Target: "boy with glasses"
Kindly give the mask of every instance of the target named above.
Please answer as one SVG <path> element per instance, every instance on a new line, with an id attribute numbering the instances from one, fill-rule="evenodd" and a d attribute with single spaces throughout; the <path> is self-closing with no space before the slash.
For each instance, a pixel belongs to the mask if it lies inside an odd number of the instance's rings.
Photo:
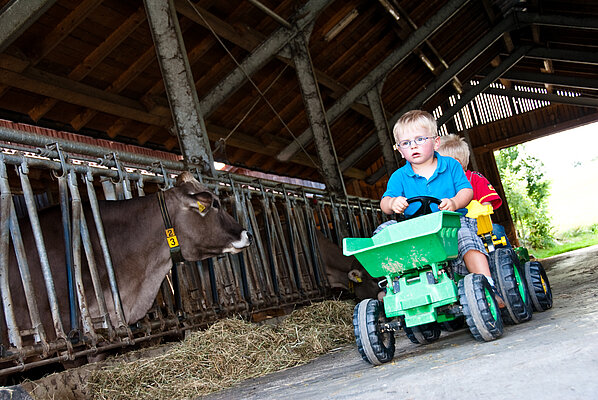
<path id="1" fill-rule="evenodd" d="M 481 239 L 477 235 L 476 220 L 465 217 L 466 207 L 473 198 L 473 190 L 460 164 L 454 158 L 442 156 L 436 152 L 440 144 L 436 122 L 433 116 L 427 112 L 419 110 L 412 110 L 401 116 L 392 130 L 399 151 L 406 160 L 407 164 L 394 172 L 390 178 L 380 204 L 382 211 L 387 214 L 398 213 L 410 217 L 418 208 L 418 204 L 409 205 L 406 199 L 417 196 L 431 196 L 440 199 L 439 210 L 461 212 L 461 227 L 458 232 L 458 257 L 451 262 L 453 271 L 460 275 L 475 273 L 484 275 L 492 287 L 495 288 L 489 267 L 487 255 Z M 495 297 L 499 307 L 506 306 L 495 290 Z"/>

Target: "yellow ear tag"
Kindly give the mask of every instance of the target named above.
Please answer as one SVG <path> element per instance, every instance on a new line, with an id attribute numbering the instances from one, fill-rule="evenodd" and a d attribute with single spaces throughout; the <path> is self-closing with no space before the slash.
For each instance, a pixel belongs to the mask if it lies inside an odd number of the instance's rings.
<path id="1" fill-rule="evenodd" d="M 200 210 L 200 213 L 204 211 L 206 207 L 198 201 L 197 201 L 199 212 Z"/>

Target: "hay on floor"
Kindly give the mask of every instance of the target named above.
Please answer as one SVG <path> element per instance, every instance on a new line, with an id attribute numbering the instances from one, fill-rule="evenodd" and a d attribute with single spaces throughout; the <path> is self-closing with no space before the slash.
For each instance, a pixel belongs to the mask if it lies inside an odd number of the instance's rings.
<path id="1" fill-rule="evenodd" d="M 272 372 L 307 363 L 318 356 L 338 347 L 353 342 L 352 315 L 354 304 L 340 301 L 324 301 L 293 312 L 278 325 L 256 325 L 239 318 L 229 318 L 217 322 L 205 331 L 190 333 L 187 338 L 162 356 L 109 366 L 92 374 L 88 383 L 87 391 L 95 399 L 185 399 L 203 395 L 229 387 L 246 379 L 262 376 Z"/>

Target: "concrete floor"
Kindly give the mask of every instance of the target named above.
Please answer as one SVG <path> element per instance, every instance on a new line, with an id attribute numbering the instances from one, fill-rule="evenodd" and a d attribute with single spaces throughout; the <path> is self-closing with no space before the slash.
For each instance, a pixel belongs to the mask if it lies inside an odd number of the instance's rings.
<path id="1" fill-rule="evenodd" d="M 319 358 L 312 363 L 249 381 L 237 386 L 202 398 L 212 400 L 257 399 L 381 399 L 391 397 L 401 399 L 531 399 L 598 399 L 598 245 L 547 259 L 542 262 L 547 272 L 553 292 L 554 308 L 542 313 L 535 313 L 531 321 L 518 325 L 505 327 L 504 335 L 494 342 L 477 342 L 466 329 L 451 333 L 444 332 L 438 341 L 429 345 L 414 345 L 399 331 L 397 338 L 397 346 L 394 361 L 375 368 L 361 359 L 354 345 Z"/>

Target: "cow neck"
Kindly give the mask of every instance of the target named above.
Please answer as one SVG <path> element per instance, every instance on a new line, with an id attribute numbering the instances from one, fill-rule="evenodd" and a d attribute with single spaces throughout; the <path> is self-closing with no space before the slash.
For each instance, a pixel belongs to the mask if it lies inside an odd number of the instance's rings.
<path id="1" fill-rule="evenodd" d="M 159 205 L 165 228 L 166 239 L 170 250 L 170 254 L 172 261 L 176 263 L 186 261 L 182 255 L 181 249 L 173 226 L 172 225 L 165 200 L 163 191 L 159 190 L 157 191 Z"/>

